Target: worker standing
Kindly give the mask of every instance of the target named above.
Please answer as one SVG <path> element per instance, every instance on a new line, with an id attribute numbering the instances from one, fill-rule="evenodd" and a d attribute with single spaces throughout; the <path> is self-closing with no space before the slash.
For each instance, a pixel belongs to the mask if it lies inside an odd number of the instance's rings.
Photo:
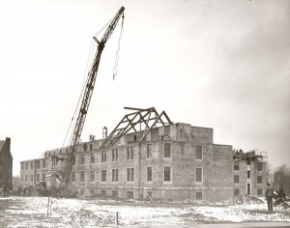
<path id="1" fill-rule="evenodd" d="M 271 212 L 273 211 L 273 188 L 269 185 L 271 184 L 267 183 L 267 188 L 265 193 L 265 197 L 267 201 L 268 211 Z"/>

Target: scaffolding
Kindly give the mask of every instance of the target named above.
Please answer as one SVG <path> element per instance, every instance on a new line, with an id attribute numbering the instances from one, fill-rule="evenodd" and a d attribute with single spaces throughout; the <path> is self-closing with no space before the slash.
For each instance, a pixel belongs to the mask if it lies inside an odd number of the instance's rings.
<path id="1" fill-rule="evenodd" d="M 267 162 L 268 160 L 267 152 L 263 151 L 258 151 L 258 149 L 257 149 L 246 152 L 241 151 L 243 150 L 233 150 L 233 158 L 239 160 L 245 160 L 256 161 L 256 160 L 260 162 Z"/>

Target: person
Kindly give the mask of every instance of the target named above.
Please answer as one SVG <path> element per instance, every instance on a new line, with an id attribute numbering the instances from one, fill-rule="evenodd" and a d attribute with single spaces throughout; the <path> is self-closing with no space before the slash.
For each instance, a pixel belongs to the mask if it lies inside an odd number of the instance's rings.
<path id="1" fill-rule="evenodd" d="M 271 184 L 267 183 L 267 188 L 265 193 L 265 197 L 267 201 L 268 211 L 271 212 L 273 211 L 273 188 L 269 185 Z"/>

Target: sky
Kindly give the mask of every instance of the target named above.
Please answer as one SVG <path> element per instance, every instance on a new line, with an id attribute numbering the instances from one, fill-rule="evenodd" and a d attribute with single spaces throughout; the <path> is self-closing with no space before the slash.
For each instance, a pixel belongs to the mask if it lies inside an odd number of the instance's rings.
<path id="1" fill-rule="evenodd" d="M 269 163 L 276 167 L 282 164 L 290 165 L 290 1 L 277 0 L 218 0 L 155 0 L 124 1 L 86 0 L 11 0 L 0 2 L 0 111 L 0 140 L 11 137 L 11 151 L 14 159 L 13 168 L 13 175 L 19 175 L 20 161 L 42 157 L 46 150 L 62 147 L 68 143 L 65 138 L 75 110 L 87 72 L 90 53 L 97 49 L 92 37 L 112 19 L 121 6 L 125 6 L 125 18 L 121 37 L 121 23 L 119 22 L 116 29 L 106 44 L 101 60 L 95 87 L 82 134 L 82 141 L 88 141 L 91 133 L 98 139 L 102 137 L 102 127 L 107 126 L 109 134 L 128 111 L 124 110 L 125 106 L 141 108 L 155 107 L 159 112 L 164 110 L 173 122 L 189 123 L 193 126 L 209 127 L 214 129 L 214 143 L 232 145 L 234 149 L 266 151 Z M 119 58 L 115 80 L 113 74 L 118 48 Z"/>

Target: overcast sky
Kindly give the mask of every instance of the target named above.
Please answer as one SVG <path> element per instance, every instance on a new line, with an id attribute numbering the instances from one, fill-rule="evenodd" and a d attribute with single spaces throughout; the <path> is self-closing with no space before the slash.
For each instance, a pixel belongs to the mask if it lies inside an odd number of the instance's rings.
<path id="1" fill-rule="evenodd" d="M 124 106 L 147 108 L 154 106 L 159 112 L 165 110 L 172 121 L 188 123 L 194 126 L 214 127 L 214 143 L 232 145 L 234 149 L 267 151 L 269 162 L 276 166 L 285 163 L 290 164 L 290 1 L 243 0 L 237 1 L 199 1 L 163 0 L 147 1 L 49 0 L 11 0 L 0 2 L 0 102 L 1 106 L 0 131 L 0 140 L 10 137 L 12 141 L 11 149 L 14 159 L 14 175 L 19 175 L 19 161 L 38 158 L 47 150 L 61 147 L 63 143 L 81 91 L 93 37 L 116 13 L 123 4 L 125 8 L 125 20 L 119 55 L 118 74 L 113 81 L 113 71 L 120 33 L 120 23 L 107 43 L 102 56 L 95 88 L 82 135 L 82 141 L 88 141 L 90 134 L 95 134 L 97 138 L 101 138 L 102 128 L 107 125 L 109 133 L 129 110 L 123 110 Z"/>

